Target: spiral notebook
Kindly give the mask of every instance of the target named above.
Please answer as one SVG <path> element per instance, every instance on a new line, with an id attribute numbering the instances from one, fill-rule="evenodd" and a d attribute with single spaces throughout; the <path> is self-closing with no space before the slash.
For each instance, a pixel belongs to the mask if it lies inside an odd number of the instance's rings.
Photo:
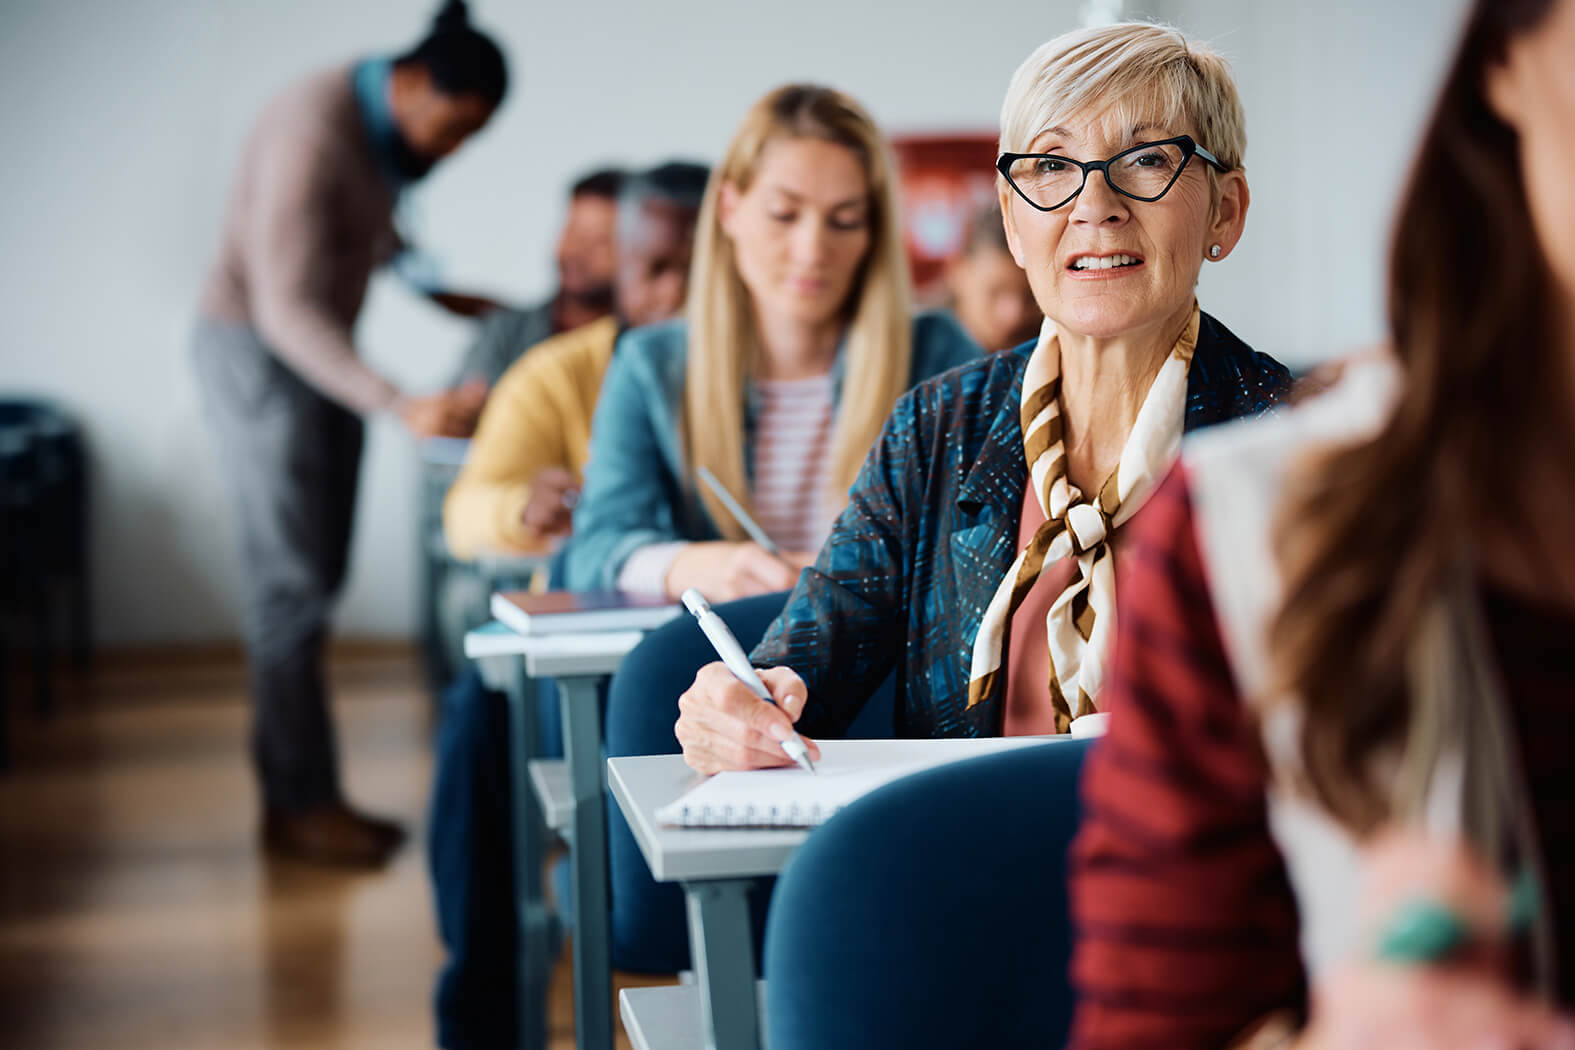
<path id="1" fill-rule="evenodd" d="M 669 826 L 714 828 L 815 827 L 863 795 L 903 777 L 955 761 L 1052 741 L 1051 736 L 1005 738 L 963 739 L 818 741 L 823 756 L 815 775 L 793 766 L 779 769 L 718 773 L 655 813 L 658 823 Z"/>

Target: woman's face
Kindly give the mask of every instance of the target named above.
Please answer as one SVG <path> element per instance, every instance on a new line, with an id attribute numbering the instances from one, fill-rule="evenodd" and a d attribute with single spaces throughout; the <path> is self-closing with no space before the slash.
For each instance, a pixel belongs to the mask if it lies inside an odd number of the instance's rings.
<path id="1" fill-rule="evenodd" d="M 1486 86 L 1490 102 L 1499 115 L 1517 131 L 1522 172 L 1531 218 L 1544 254 L 1565 300 L 1567 316 L 1575 318 L 1575 0 L 1559 0 L 1537 28 L 1512 40 L 1502 63 L 1489 69 Z"/>
<path id="2" fill-rule="evenodd" d="M 1079 196 L 1050 213 L 1033 208 L 1008 186 L 1002 186 L 1002 205 L 1011 252 L 1025 271 L 1041 310 L 1063 329 L 1093 338 L 1169 337 L 1175 319 L 1190 307 L 1199 270 L 1211 245 L 1220 244 L 1219 260 L 1227 256 L 1240 236 L 1248 203 L 1245 179 L 1238 171 L 1220 175 L 1220 208 L 1212 210 L 1205 162 L 1194 156 L 1165 196 L 1156 202 L 1140 202 L 1114 192 L 1101 172 L 1092 172 Z M 1124 131 L 1103 120 L 1073 121 L 1041 133 L 1024 152 L 1054 153 L 1082 161 L 1102 160 L 1133 146 L 1189 133 L 1189 129 L 1148 125 Z M 1121 265 L 1101 267 L 1095 261 L 1126 257 Z"/>
<path id="3" fill-rule="evenodd" d="M 722 229 L 732 243 L 740 276 L 762 317 L 816 326 L 836 319 L 844 308 L 871 245 L 870 185 L 861 159 L 847 147 L 815 138 L 781 138 L 766 144 L 759 159 L 753 181 L 746 191 L 724 183 L 719 204 Z"/>
<path id="4" fill-rule="evenodd" d="M 1042 317 L 1024 275 L 1007 250 L 995 243 L 976 246 L 950 266 L 948 280 L 953 296 L 953 309 L 962 325 L 983 349 L 992 350 L 1012 348 L 1037 334 Z"/>

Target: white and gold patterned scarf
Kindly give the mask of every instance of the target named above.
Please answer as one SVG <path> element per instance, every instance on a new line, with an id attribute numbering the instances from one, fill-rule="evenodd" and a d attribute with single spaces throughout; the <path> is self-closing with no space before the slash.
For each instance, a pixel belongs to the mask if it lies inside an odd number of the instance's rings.
<path id="1" fill-rule="evenodd" d="M 985 612 L 972 653 L 968 707 L 990 695 L 1001 669 L 1011 617 L 1027 596 L 1045 566 L 1065 557 L 1076 558 L 1077 574 L 1051 605 L 1047 620 L 1050 663 L 1049 684 L 1059 732 L 1067 732 L 1072 718 L 1096 711 L 1115 625 L 1115 582 L 1111 535 L 1142 506 L 1178 455 L 1183 428 L 1188 374 L 1198 335 L 1200 315 L 1195 303 L 1189 322 L 1151 385 L 1125 444 L 1116 471 L 1107 478 L 1092 503 L 1068 481 L 1060 402 L 1061 379 L 1058 329 L 1047 318 L 1025 372 L 1021 416 L 1031 488 L 1047 519 L 1010 567 Z"/>

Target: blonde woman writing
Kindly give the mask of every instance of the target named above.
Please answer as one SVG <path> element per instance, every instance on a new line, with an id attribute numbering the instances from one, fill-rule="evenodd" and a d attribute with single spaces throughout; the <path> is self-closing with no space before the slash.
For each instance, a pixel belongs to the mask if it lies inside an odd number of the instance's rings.
<path id="1" fill-rule="evenodd" d="M 819 548 L 846 499 L 845 493 L 898 396 L 918 381 L 974 358 L 979 352 L 955 323 L 940 315 L 912 318 L 888 145 L 859 104 L 830 88 L 789 84 L 764 97 L 746 115 L 708 189 L 701 211 L 686 320 L 630 331 L 619 343 L 593 423 L 590 456 L 564 572 L 570 589 L 622 589 L 674 595 L 692 585 L 716 601 L 788 589 Z M 751 513 L 783 554 L 775 556 L 750 541 L 737 521 L 694 479 L 700 466 L 708 467 Z"/>

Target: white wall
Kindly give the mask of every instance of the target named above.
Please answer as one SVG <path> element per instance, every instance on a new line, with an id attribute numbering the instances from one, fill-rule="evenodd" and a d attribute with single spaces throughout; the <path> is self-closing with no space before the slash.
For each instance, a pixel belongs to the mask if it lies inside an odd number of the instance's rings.
<path id="1" fill-rule="evenodd" d="M 212 253 L 233 163 L 250 119 L 271 93 L 309 69 L 414 41 L 435 4 L 416 0 L 142 0 L 9 0 L 0 11 L 0 138 L 7 150 L 0 200 L 0 387 L 58 397 L 86 423 L 95 458 L 96 605 L 102 639 L 122 643 L 225 638 L 235 634 L 239 587 L 227 507 L 191 380 L 185 339 L 197 290 Z M 720 0 L 554 4 L 479 0 L 477 15 L 509 48 L 516 88 L 492 128 L 432 178 L 416 200 L 421 238 L 458 282 L 525 301 L 549 290 L 548 251 L 569 177 L 599 161 L 645 163 L 673 154 L 713 160 L 747 102 L 783 79 L 821 79 L 852 91 L 891 131 L 992 128 L 1009 72 L 1035 44 L 1074 24 L 1080 2 L 918 0 L 902 5 L 815 0 L 765 7 Z M 1129 5 L 1218 40 L 1235 59 L 1248 104 L 1254 201 L 1249 234 L 1237 257 L 1207 272 L 1203 302 L 1253 343 L 1300 363 L 1377 335 L 1381 247 L 1389 202 L 1460 0 L 1309 5 L 1229 0 L 1157 0 Z M 407 635 L 415 624 L 414 473 L 409 445 L 393 426 L 375 425 L 366 457 L 352 575 L 339 626 L 359 635 Z M 379 279 L 359 329 L 367 359 L 413 389 L 437 385 L 450 369 L 468 331 Z M 1342 163 L 1315 154 L 1333 148 L 1354 154 Z"/>
<path id="2" fill-rule="evenodd" d="M 1253 346 L 1298 367 L 1382 339 L 1385 259 L 1393 209 L 1466 6 L 1464 0 L 1348 0 L 1318 4 L 1277 0 L 1165 0 L 1163 16 L 1221 49 L 1232 61 L 1247 112 L 1249 140 L 1246 163 L 1252 195 L 1246 236 L 1233 256 L 1218 266 L 1205 265 L 1199 301 Z"/>

